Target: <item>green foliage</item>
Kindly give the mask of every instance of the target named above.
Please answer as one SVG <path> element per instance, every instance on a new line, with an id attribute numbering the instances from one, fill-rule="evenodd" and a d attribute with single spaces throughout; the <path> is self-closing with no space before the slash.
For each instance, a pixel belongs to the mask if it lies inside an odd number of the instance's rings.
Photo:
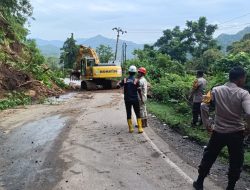
<path id="1" fill-rule="evenodd" d="M 165 73 L 185 74 L 185 71 L 184 66 L 177 61 L 170 58 L 170 56 L 166 55 L 160 53 L 151 46 L 145 45 L 143 50 L 135 50 L 134 53 L 137 58 L 132 60 L 127 61 L 127 65 L 124 67 L 128 68 L 130 65 L 134 65 L 138 67 L 144 67 L 149 71 L 146 77 L 152 82 L 159 82 L 161 77 L 165 75 Z"/>
<path id="2" fill-rule="evenodd" d="M 188 53 L 195 57 L 201 57 L 205 51 L 211 48 L 217 49 L 219 48 L 216 42 L 213 38 L 214 33 L 217 28 L 217 25 L 213 25 L 207 24 L 207 20 L 206 17 L 200 17 L 198 21 L 186 21 L 186 27 L 184 30 L 180 30 L 180 26 L 176 26 L 173 30 L 168 29 L 163 31 L 163 35 L 155 44 L 156 47 L 158 47 L 161 53 L 170 55 L 171 58 L 184 63 L 187 59 Z"/>
<path id="3" fill-rule="evenodd" d="M 164 103 L 170 102 L 174 102 L 178 103 L 179 102 L 183 102 L 187 101 L 190 91 L 190 89 L 194 80 L 194 77 L 189 75 L 181 75 L 170 73 L 166 73 L 165 76 L 160 79 L 160 82 L 153 86 L 152 90 L 154 95 L 154 98 L 159 101 L 166 102 Z M 184 104 L 183 103 L 182 107 L 186 105 Z"/>
<path id="4" fill-rule="evenodd" d="M 0 3 L 0 19 L 4 24 L 0 26 L 0 35 L 1 39 L 5 38 L 5 37 L 11 40 L 17 41 L 19 42 L 24 41 L 28 33 L 28 31 L 24 26 L 24 25 L 28 18 L 32 16 L 33 10 L 33 8 L 29 0 L 1 0 Z M 8 27 L 6 27 L 7 25 L 8 23 Z M 0 43 L 2 43 L 2 39 Z"/>
<path id="5" fill-rule="evenodd" d="M 159 38 L 155 44 L 155 46 L 159 48 L 159 50 L 161 53 L 169 55 L 172 58 L 181 62 L 185 62 L 186 60 L 186 55 L 188 51 L 186 43 L 183 43 L 186 37 L 182 31 L 181 31 L 179 26 L 177 26 L 172 30 L 168 29 L 164 31 L 163 30 L 163 35 L 160 39 Z"/>
<path id="6" fill-rule="evenodd" d="M 27 50 L 28 54 L 27 61 L 28 61 L 28 65 L 32 67 L 32 65 L 41 65 L 45 62 L 45 58 L 44 57 L 41 53 L 39 49 L 37 47 L 35 40 L 27 40 L 25 44 L 27 46 L 25 46 Z"/>
<path id="7" fill-rule="evenodd" d="M 200 70 L 202 70 L 206 72 L 212 72 L 213 65 L 219 60 L 223 58 L 223 56 L 224 56 L 220 50 L 216 49 L 209 49 L 205 51 L 201 57 L 193 57 L 193 59 L 191 61 L 191 66 L 189 66 L 189 69 Z"/>
<path id="8" fill-rule="evenodd" d="M 54 71 L 59 71 L 57 70 L 61 69 L 61 65 L 58 63 L 60 63 L 60 59 L 56 57 L 47 57 L 46 59 L 46 63 L 51 70 Z"/>
<path id="9" fill-rule="evenodd" d="M 244 52 L 250 54 L 250 39 L 245 38 L 247 39 L 237 42 L 235 42 L 231 45 L 227 47 L 227 52 L 230 54 L 237 54 L 241 52 Z"/>
<path id="10" fill-rule="evenodd" d="M 1 0 L 0 3 L 0 61 L 6 64 L 10 64 L 13 68 L 24 71 L 26 73 L 30 76 L 32 80 L 35 79 L 40 81 L 46 85 L 51 88 L 56 84 L 60 87 L 64 88 L 66 86 L 60 78 L 64 76 L 63 73 L 57 70 L 55 61 L 52 57 L 47 60 L 43 57 L 36 45 L 35 41 L 26 39 L 28 31 L 25 27 L 28 18 L 32 16 L 33 9 L 31 5 L 29 0 Z M 31 98 L 24 95 L 24 94 L 16 92 L 12 92 L 4 99 L 0 99 L 0 110 L 16 106 L 18 105 L 27 104 L 31 102 Z M 53 69 L 51 70 L 45 63 L 49 63 L 48 65 Z"/>
<path id="11" fill-rule="evenodd" d="M 8 16 L 8 23 L 10 24 L 9 31 L 5 32 L 5 35 L 9 37 L 9 39 L 14 41 L 23 42 L 26 38 L 26 37 L 28 34 L 28 29 L 27 29 L 23 26 L 24 24 L 17 21 L 15 17 L 10 16 L 9 18 Z"/>
<path id="12" fill-rule="evenodd" d="M 208 85 L 207 90 L 210 90 L 211 88 L 216 86 L 225 84 L 228 80 L 228 73 L 220 72 L 222 73 L 216 73 L 215 75 L 211 76 L 208 77 Z"/>
<path id="13" fill-rule="evenodd" d="M 65 69 L 66 68 L 73 68 L 74 64 L 76 61 L 78 50 L 78 46 L 76 44 L 76 40 L 74 38 L 73 33 L 72 33 L 70 38 L 67 38 L 67 39 L 64 43 L 63 47 L 61 49 L 60 62 L 63 63 Z"/>
<path id="14" fill-rule="evenodd" d="M 0 110 L 4 110 L 5 109 L 14 107 L 19 105 L 23 105 L 30 104 L 31 102 L 31 98 L 21 93 L 14 92 L 9 94 L 8 94 L 7 98 L 3 99 L 0 100 Z"/>
<path id="15" fill-rule="evenodd" d="M 111 47 L 110 46 L 106 46 L 102 44 L 100 46 L 96 48 L 96 51 L 99 57 L 101 63 L 106 63 L 111 60 L 114 56 L 114 54 Z"/>
<path id="16" fill-rule="evenodd" d="M 232 68 L 236 66 L 240 66 L 244 68 L 248 71 L 250 71 L 250 54 L 244 53 L 245 52 L 240 52 L 240 53 L 233 55 L 235 54 L 230 54 L 217 61 L 215 65 L 214 63 L 213 70 L 216 73 L 220 72 L 224 72 L 228 73 Z"/>
<path id="17" fill-rule="evenodd" d="M 0 9 L 2 14 L 7 17 L 11 16 L 15 17 L 17 21 L 21 24 L 23 24 L 26 22 L 27 18 L 32 16 L 33 10 L 33 9 L 32 5 L 31 5 L 29 0 L 1 0 L 0 3 Z"/>

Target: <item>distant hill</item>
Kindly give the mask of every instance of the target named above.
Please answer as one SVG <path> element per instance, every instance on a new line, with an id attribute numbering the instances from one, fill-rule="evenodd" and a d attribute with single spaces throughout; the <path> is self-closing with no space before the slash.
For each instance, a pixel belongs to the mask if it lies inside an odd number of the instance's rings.
<path id="1" fill-rule="evenodd" d="M 60 48 L 56 46 L 48 44 L 46 45 L 38 45 L 38 47 L 44 56 L 49 57 L 60 57 Z"/>
<path id="2" fill-rule="evenodd" d="M 44 56 L 54 56 L 59 57 L 60 53 L 60 49 L 63 45 L 64 41 L 56 40 L 50 40 L 52 41 L 40 39 L 35 39 L 39 48 Z M 81 44 L 89 46 L 93 48 L 95 48 L 102 44 L 112 47 L 113 51 L 115 51 L 116 39 L 113 39 L 107 38 L 101 35 L 97 35 L 97 36 L 91 38 L 85 39 L 84 38 L 76 39 L 77 43 L 77 44 Z M 122 47 L 122 43 L 126 42 L 125 43 L 127 44 L 127 58 L 130 59 L 134 57 L 132 53 L 133 53 L 134 49 L 142 49 L 143 47 L 143 45 L 141 44 L 137 44 L 133 42 L 129 41 L 120 40 L 119 42 L 118 55 L 117 54 L 118 60 L 121 56 Z"/>
<path id="3" fill-rule="evenodd" d="M 241 31 L 237 32 L 239 33 L 233 34 L 223 34 L 219 35 L 216 39 L 218 41 L 219 45 L 221 45 L 222 46 L 222 50 L 225 51 L 226 51 L 227 46 L 231 45 L 233 42 L 241 40 L 245 34 L 250 33 L 250 26 L 247 27 Z"/>

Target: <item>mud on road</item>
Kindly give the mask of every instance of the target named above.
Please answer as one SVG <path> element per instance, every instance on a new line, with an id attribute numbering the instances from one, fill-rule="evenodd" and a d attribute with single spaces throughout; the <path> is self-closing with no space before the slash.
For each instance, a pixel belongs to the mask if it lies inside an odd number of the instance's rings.
<path id="1" fill-rule="evenodd" d="M 174 151 L 172 149 L 170 145 L 156 134 L 151 127 L 145 129 L 145 133 L 142 135 L 137 133 L 129 134 L 127 128 L 124 104 L 122 94 L 118 91 L 93 92 L 75 93 L 64 96 L 60 99 L 51 99 L 44 105 L 34 105 L 16 109 L 6 110 L 0 113 L 0 190 L 19 190 L 24 189 L 31 190 L 35 189 L 42 190 L 57 190 L 61 189 L 86 190 L 99 190 L 136 189 L 140 190 L 183 189 L 192 189 L 191 183 L 196 176 L 196 169 L 189 164 Z M 206 189 L 222 189 L 209 179 L 206 182 Z"/>

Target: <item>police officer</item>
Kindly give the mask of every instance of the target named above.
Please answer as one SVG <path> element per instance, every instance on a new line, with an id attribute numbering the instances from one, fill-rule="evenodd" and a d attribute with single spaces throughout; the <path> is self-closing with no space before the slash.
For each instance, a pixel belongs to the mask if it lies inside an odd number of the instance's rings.
<path id="1" fill-rule="evenodd" d="M 196 190 L 203 190 L 203 183 L 205 178 L 208 174 L 212 166 L 223 147 L 227 146 L 229 155 L 229 162 L 228 183 L 227 190 L 234 190 L 236 183 L 239 179 L 243 164 L 244 158 L 244 148 L 243 150 L 244 133 L 250 128 L 245 126 L 242 116 L 244 115 L 247 122 L 249 125 L 250 115 L 250 97 L 249 92 L 241 88 L 245 85 L 246 77 L 246 72 L 243 68 L 239 67 L 235 67 L 230 71 L 229 76 L 229 82 L 223 85 L 219 86 L 213 88 L 211 93 L 212 95 L 212 100 L 215 107 L 215 115 L 214 126 L 213 128 L 206 126 L 209 132 L 212 132 L 212 134 L 206 149 L 204 150 L 204 154 L 198 170 L 199 174 L 198 178 L 193 184 Z M 204 117 L 208 117 L 208 114 L 204 114 Z"/>
<path id="2" fill-rule="evenodd" d="M 132 122 L 132 106 L 137 117 L 138 133 L 143 133 L 142 122 L 142 120 L 140 116 L 140 107 L 138 93 L 138 79 L 135 78 L 135 75 L 137 71 L 137 68 L 133 65 L 129 67 L 129 75 L 128 77 L 123 79 L 118 85 L 118 87 L 124 87 L 124 97 L 126 109 L 127 117 L 127 121 L 129 128 L 129 132 L 132 133 L 133 133 L 134 130 Z"/>

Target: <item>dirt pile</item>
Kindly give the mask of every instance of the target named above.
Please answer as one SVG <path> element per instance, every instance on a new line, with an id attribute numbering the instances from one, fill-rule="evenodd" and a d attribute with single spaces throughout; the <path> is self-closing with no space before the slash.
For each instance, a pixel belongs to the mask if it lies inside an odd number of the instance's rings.
<path id="1" fill-rule="evenodd" d="M 46 96 L 56 96 L 64 92 L 58 87 L 54 84 L 53 84 L 51 88 L 49 88 L 41 82 L 37 80 L 34 80 L 30 75 L 25 73 L 25 72 L 17 70 L 17 69 L 12 67 L 8 64 L 0 63 L 0 98 L 3 98 L 7 92 L 14 91 L 23 92 L 27 95 L 31 96 L 35 98 L 38 98 Z"/>

